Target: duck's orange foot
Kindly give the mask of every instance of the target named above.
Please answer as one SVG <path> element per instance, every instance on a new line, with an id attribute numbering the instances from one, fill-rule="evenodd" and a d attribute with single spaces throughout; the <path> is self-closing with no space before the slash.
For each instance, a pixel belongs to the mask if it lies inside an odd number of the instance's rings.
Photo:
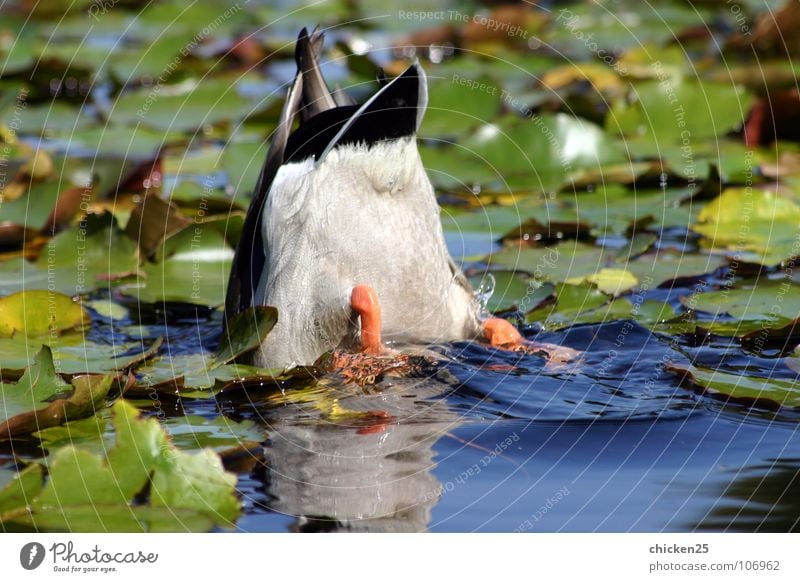
<path id="1" fill-rule="evenodd" d="M 551 362 L 564 363 L 574 361 L 582 354 L 578 351 L 567 347 L 547 343 L 533 342 L 525 339 L 519 331 L 509 321 L 499 318 L 491 318 L 483 323 L 483 337 L 494 347 L 514 351 L 528 353 L 541 353 Z"/>
<path id="2" fill-rule="evenodd" d="M 377 295 L 371 286 L 363 284 L 357 284 L 351 292 L 351 308 L 358 314 L 361 324 L 361 348 L 364 353 L 371 354 L 381 354 L 384 350 L 381 340 L 381 310 Z"/>

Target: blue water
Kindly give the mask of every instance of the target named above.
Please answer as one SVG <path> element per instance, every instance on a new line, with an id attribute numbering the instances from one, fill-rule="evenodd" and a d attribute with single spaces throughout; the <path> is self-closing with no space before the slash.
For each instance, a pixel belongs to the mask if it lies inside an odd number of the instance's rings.
<path id="1" fill-rule="evenodd" d="M 361 409 L 375 409 L 383 401 L 390 410 L 403 412 L 380 432 L 362 434 L 363 425 L 313 420 L 308 410 L 293 404 L 256 404 L 238 412 L 238 417 L 258 419 L 270 434 L 264 450 L 266 463 L 239 480 L 248 512 L 237 524 L 242 531 L 578 531 L 797 531 L 800 515 L 800 436 L 792 412 L 773 413 L 718 401 L 678 386 L 677 378 L 659 368 L 659 361 L 686 362 L 672 343 L 636 326 L 623 352 L 612 365 L 604 364 L 622 322 L 608 322 L 539 337 L 586 351 L 582 365 L 548 368 L 540 357 L 506 353 L 467 343 L 442 348 L 452 360 L 441 365 L 449 372 L 441 395 L 431 396 L 431 380 L 408 384 L 398 383 L 382 389 L 396 398 L 371 391 Z"/>

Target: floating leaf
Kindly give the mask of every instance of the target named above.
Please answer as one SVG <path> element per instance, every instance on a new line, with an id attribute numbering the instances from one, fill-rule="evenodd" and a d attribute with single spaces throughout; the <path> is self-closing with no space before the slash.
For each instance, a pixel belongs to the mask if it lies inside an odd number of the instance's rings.
<path id="1" fill-rule="evenodd" d="M 604 268 L 593 274 L 583 277 L 574 277 L 565 281 L 568 283 L 577 285 L 585 282 L 592 283 L 601 291 L 613 295 L 618 295 L 634 288 L 639 281 L 634 275 L 625 269 L 611 268 Z"/>
<path id="2" fill-rule="evenodd" d="M 42 290 L 33 290 L 15 293 L 0 299 L 0 336 L 11 336 L 18 332 L 28 336 L 37 336 L 49 333 L 55 333 L 87 325 L 90 321 L 90 317 L 83 308 L 69 297 L 59 293 Z"/>
<path id="3" fill-rule="evenodd" d="M 73 132 L 69 132 L 63 136 L 69 143 L 66 154 L 74 156 L 78 155 L 97 154 L 121 157 L 128 161 L 141 161 L 152 160 L 160 150 L 168 144 L 184 139 L 173 134 L 153 131 L 144 126 L 135 126 L 131 127 L 112 124 L 107 126 L 85 129 Z"/>
<path id="4" fill-rule="evenodd" d="M 159 348 L 162 340 L 159 336 L 148 345 L 141 341 L 119 341 L 108 343 L 99 343 L 92 341 L 80 333 L 68 333 L 60 336 L 47 338 L 47 343 L 53 354 L 53 359 L 59 363 L 59 372 L 66 374 L 103 374 L 116 373 L 128 369 L 155 354 Z M 29 339 L 16 337 L 12 339 L 0 338 L 0 351 L 3 355 L 2 364 L 3 376 L 19 377 L 24 369 L 31 364 L 35 354 L 41 349 L 43 338 L 35 338 Z"/>
<path id="5" fill-rule="evenodd" d="M 250 420 L 238 422 L 221 415 L 211 420 L 200 416 L 188 415 L 183 417 L 169 419 L 165 424 L 165 428 L 168 432 L 173 443 L 181 449 L 212 448 L 218 452 L 226 448 L 248 442 L 262 442 L 266 437 L 265 428 Z"/>
<path id="6" fill-rule="evenodd" d="M 775 265 L 783 260 L 800 253 L 796 240 L 798 224 L 800 224 L 800 206 L 792 200 L 782 197 L 776 192 L 750 188 L 727 190 L 704 207 L 699 214 L 697 223 L 691 229 L 705 237 L 713 248 L 726 250 L 743 260 L 768 265 Z"/>
<path id="7" fill-rule="evenodd" d="M 571 278 L 584 277 L 594 274 L 605 266 L 608 258 L 604 250 L 593 246 L 572 241 L 566 241 L 560 244 L 542 248 L 529 248 L 507 247 L 487 258 L 489 264 L 526 272 L 534 276 L 537 280 L 564 281 Z"/>
<path id="8" fill-rule="evenodd" d="M 555 302 L 536 309 L 528 314 L 526 319 L 530 322 L 539 322 L 546 329 L 556 329 L 573 324 L 582 313 L 590 312 L 608 303 L 611 297 L 598 289 L 594 285 L 584 284 L 580 285 L 558 284 L 555 288 Z"/>
<path id="9" fill-rule="evenodd" d="M 501 87 L 492 79 L 485 77 L 474 78 L 455 74 L 450 77 L 436 78 L 432 74 L 429 78 L 429 102 L 420 131 L 420 136 L 427 137 L 462 135 L 470 129 L 488 122 L 493 119 L 500 106 Z"/>
<path id="10" fill-rule="evenodd" d="M 100 287 L 109 287 L 111 281 L 135 274 L 138 267 L 138 257 L 136 244 L 119 230 L 112 215 L 108 213 L 101 215 L 90 215 L 82 222 L 60 233 L 46 244 L 34 267 L 17 263 L 3 266 L 6 273 L 18 273 L 22 280 L 15 283 L 25 289 L 48 288 L 52 287 L 71 296 L 86 293 Z M 0 276 L 0 283 L 5 279 Z M 9 287 L 13 288 L 14 280 Z"/>
<path id="11" fill-rule="evenodd" d="M 742 320 L 775 321 L 783 321 L 800 318 L 800 286 L 789 281 L 761 280 L 756 283 L 738 288 L 694 294 L 693 296 L 682 298 L 681 302 L 687 307 L 708 313 L 715 316 L 726 314 Z"/>
<path id="12" fill-rule="evenodd" d="M 684 253 L 668 248 L 658 248 L 633 260 L 625 261 L 623 256 L 618 259 L 617 264 L 624 265 L 626 269 L 639 279 L 640 283 L 637 287 L 651 289 L 677 279 L 699 277 L 706 274 L 714 272 L 726 264 L 724 257 L 716 255 Z"/>
<path id="13" fill-rule="evenodd" d="M 239 514 L 239 503 L 234 494 L 236 476 L 225 472 L 218 456 L 208 449 L 193 455 L 181 452 L 171 444 L 155 419 L 140 419 L 136 409 L 122 400 L 114 405 L 115 445 L 105 457 L 71 446 L 61 448 L 47 461 L 48 482 L 37 492 L 36 474 L 25 475 L 26 503 L 14 506 L 23 476 L 0 492 L 0 500 L 7 500 L 0 512 L 0 523 L 5 527 L 11 524 L 26 525 L 49 530 L 85 531 L 173 531 L 198 529 L 207 530 L 214 524 L 230 525 Z M 146 502 L 139 497 L 144 494 L 148 495 Z"/>
<path id="14" fill-rule="evenodd" d="M 126 225 L 125 233 L 133 240 L 138 242 L 140 248 L 145 256 L 151 256 L 165 239 L 187 227 L 192 222 L 182 214 L 177 207 L 154 194 L 146 195 L 134 208 Z"/>
<path id="15" fill-rule="evenodd" d="M 58 101 L 39 105 L 31 105 L 22 110 L 21 114 L 16 114 L 14 104 L 7 107 L 0 115 L 0 123 L 9 123 L 13 115 L 19 115 L 17 122 L 21 130 L 28 134 L 45 134 L 57 131 L 64 131 L 68 132 L 86 128 L 97 122 L 85 114 L 84 110 Z"/>
<path id="16" fill-rule="evenodd" d="M 552 293 L 554 287 L 550 284 L 538 282 L 534 280 L 528 281 L 526 277 L 507 271 L 492 271 L 487 273 L 482 277 L 476 276 L 469 278 L 475 289 L 491 287 L 493 290 L 487 302 L 486 307 L 490 312 L 504 311 L 516 307 L 525 312 L 534 308 Z M 488 281 L 493 278 L 493 284 Z"/>
<path id="17" fill-rule="evenodd" d="M 66 383 L 55 371 L 51 350 L 45 346 L 39 352 L 31 366 L 15 384 L 5 383 L 0 384 L 3 406 L 0 412 L 0 439 L 26 434 L 94 414 L 98 408 L 102 407 L 115 379 L 114 375 L 80 375 L 72 379 L 71 385 Z"/>
<path id="18" fill-rule="evenodd" d="M 620 131 L 625 135 L 637 135 L 656 143 L 663 144 L 680 143 L 684 149 L 683 154 L 691 158 L 694 140 L 721 136 L 742 124 L 752 102 L 752 96 L 744 90 L 730 84 L 704 82 L 696 79 L 667 77 L 659 80 L 649 81 L 636 85 L 632 93 L 634 100 L 620 99 L 614 103 L 606 118 L 606 128 L 610 131 Z"/>
<path id="19" fill-rule="evenodd" d="M 228 79 L 211 78 L 197 83 L 187 83 L 171 87 L 169 91 L 156 91 L 152 89 L 143 89 L 125 93 L 116 101 L 111 118 L 117 123 L 136 125 L 141 124 L 156 130 L 169 131 L 188 131 L 225 121 L 238 121 L 255 110 L 250 100 L 240 95 L 236 89 L 238 78 Z"/>
<path id="20" fill-rule="evenodd" d="M 43 468 L 37 464 L 32 464 L 14 476 L 11 482 L 6 485 L 0 492 L 0 523 L 2 523 L 2 516 L 12 513 L 26 507 L 40 492 L 43 486 Z"/>
<path id="21" fill-rule="evenodd" d="M 485 125 L 464 141 L 463 146 L 469 149 L 475 156 L 474 164 L 488 164 L 502 174 L 513 189 L 524 189 L 549 192 L 557 190 L 568 183 L 572 175 L 588 169 L 598 169 L 607 164 L 614 164 L 627 161 L 627 157 L 618 145 L 606 136 L 602 129 L 587 121 L 563 114 L 537 116 L 523 120 L 504 118 L 496 123 Z"/>
<path id="22" fill-rule="evenodd" d="M 138 279 L 139 286 L 125 290 L 127 294 L 135 296 L 141 301 L 153 302 L 164 301 L 178 301 L 206 305 L 220 305 L 224 303 L 228 276 L 233 256 L 233 250 L 222 234 L 217 231 L 213 225 L 196 223 L 191 225 L 166 240 L 158 252 L 159 262 L 146 264 L 141 269 L 145 276 Z"/>
<path id="23" fill-rule="evenodd" d="M 219 365 L 213 354 L 200 353 L 187 355 L 175 355 L 159 358 L 137 369 L 138 382 L 132 389 L 132 394 L 140 394 L 156 392 L 173 393 L 180 392 L 183 396 L 187 393 L 206 391 L 235 380 L 271 375 L 272 371 L 243 364 L 231 364 Z"/>
<path id="24" fill-rule="evenodd" d="M 227 323 L 226 332 L 220 340 L 220 344 L 213 358 L 213 366 L 220 366 L 228 363 L 240 356 L 256 349 L 262 342 L 277 322 L 278 318 L 278 312 L 274 307 L 262 306 L 254 306 L 232 317 Z"/>
<path id="25" fill-rule="evenodd" d="M 800 387 L 796 381 L 773 378 L 763 378 L 745 375 L 740 375 L 712 370 L 696 366 L 685 367 L 673 365 L 669 365 L 666 369 L 681 376 L 682 382 L 686 385 L 702 393 L 727 401 L 739 402 L 748 405 L 773 409 L 780 407 L 800 407 Z"/>

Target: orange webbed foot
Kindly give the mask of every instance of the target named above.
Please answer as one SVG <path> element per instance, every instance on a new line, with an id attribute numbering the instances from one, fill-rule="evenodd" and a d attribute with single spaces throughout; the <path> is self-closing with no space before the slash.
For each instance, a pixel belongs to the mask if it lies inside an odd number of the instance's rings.
<path id="1" fill-rule="evenodd" d="M 361 323 L 361 348 L 364 353 L 371 354 L 381 354 L 384 350 L 381 341 L 381 310 L 377 295 L 371 286 L 364 284 L 358 284 L 353 289 L 351 295 L 351 308 L 359 315 Z"/>
<path id="2" fill-rule="evenodd" d="M 533 342 L 525 339 L 515 326 L 508 321 L 500 318 L 491 318 L 483 323 L 483 336 L 492 346 L 497 348 L 528 353 L 543 353 L 550 362 L 563 363 L 574 361 L 580 356 L 581 352 L 567 347 L 546 343 Z"/>

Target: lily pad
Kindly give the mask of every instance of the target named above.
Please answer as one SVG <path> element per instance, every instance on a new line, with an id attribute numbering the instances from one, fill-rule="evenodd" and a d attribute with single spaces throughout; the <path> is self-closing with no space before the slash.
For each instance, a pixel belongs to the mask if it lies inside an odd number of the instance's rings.
<path id="1" fill-rule="evenodd" d="M 576 323 L 582 314 L 596 310 L 610 301 L 611 297 L 590 284 L 573 285 L 569 284 L 557 284 L 555 290 L 556 302 L 535 309 L 527 315 L 526 320 L 530 322 L 539 322 L 543 328 L 548 330 L 561 328 Z"/>
<path id="2" fill-rule="evenodd" d="M 509 187 L 513 189 L 552 192 L 569 183 L 571 178 L 586 170 L 599 169 L 604 165 L 626 162 L 628 158 L 618 144 L 605 135 L 604 131 L 590 122 L 563 114 L 548 114 L 521 120 L 510 117 L 483 126 L 462 142 L 474 155 L 477 163 L 487 164 L 505 177 Z"/>
<path id="3" fill-rule="evenodd" d="M 618 295 L 636 287 L 639 281 L 630 271 L 624 269 L 614 268 L 603 268 L 595 273 L 584 277 L 574 277 L 566 280 L 567 283 L 574 284 L 580 284 L 586 282 L 593 284 L 601 291 L 613 295 Z"/>
<path id="4" fill-rule="evenodd" d="M 200 416 L 188 415 L 183 417 L 169 419 L 165 424 L 165 428 L 168 432 L 173 443 L 182 450 L 188 450 L 204 448 L 211 448 L 218 452 L 233 446 L 237 446 L 249 442 L 260 442 L 266 439 L 266 430 L 250 419 L 238 422 L 221 415 L 211 420 Z"/>
<path id="5" fill-rule="evenodd" d="M 52 352 L 54 361 L 58 362 L 59 373 L 68 374 L 109 374 L 124 371 L 154 355 L 161 345 L 162 338 L 158 337 L 146 344 L 142 341 L 121 341 L 106 343 L 98 343 L 91 340 L 81 333 L 67 333 L 60 336 L 46 338 L 48 346 Z M 17 377 L 34 361 L 34 355 L 41 350 L 43 338 L 24 338 L 16 337 L 12 339 L 0 337 L 0 351 L 3 355 L 2 368 L 3 376 Z"/>
<path id="6" fill-rule="evenodd" d="M 660 144 L 679 143 L 686 148 L 684 154 L 691 157 L 693 141 L 722 135 L 742 125 L 753 99 L 751 95 L 743 89 L 730 84 L 704 82 L 696 79 L 676 77 L 667 77 L 657 80 L 644 82 L 635 86 L 632 92 L 633 99 L 620 99 L 614 103 L 606 118 L 606 128 L 610 131 L 619 131 L 625 135 L 638 136 Z"/>
<path id="7" fill-rule="evenodd" d="M 526 277 L 507 271 L 491 271 L 482 276 L 476 276 L 469 278 L 475 289 L 481 289 L 492 288 L 485 308 L 491 312 L 500 312 L 516 307 L 523 311 L 528 311 L 534 308 L 553 292 L 552 284 L 539 282 L 533 280 L 529 281 Z"/>
<path id="8" fill-rule="evenodd" d="M 695 294 L 690 298 L 683 298 L 682 303 L 686 306 L 716 316 L 725 314 L 741 320 L 754 320 L 768 322 L 784 322 L 788 320 L 800 318 L 800 285 L 788 281 L 764 280 L 756 283 L 736 288 Z"/>
<path id="9" fill-rule="evenodd" d="M 186 82 L 178 86 L 172 86 L 168 91 L 159 88 L 134 91 L 125 93 L 116 102 L 109 116 L 116 122 L 135 126 L 141 124 L 154 130 L 169 131 L 185 131 L 194 130 L 205 125 L 211 125 L 225 121 L 230 122 L 242 119 L 254 110 L 253 102 L 237 93 L 237 79 L 224 79 L 212 78 L 198 83 Z"/>
<path id="10" fill-rule="evenodd" d="M 90 322 L 90 317 L 82 307 L 68 296 L 58 293 L 41 290 L 32 290 L 15 293 L 6 297 L 0 298 L 0 336 L 9 336 L 19 333 L 29 336 L 38 336 L 48 333 L 55 333 L 84 326 Z"/>
<path id="11" fill-rule="evenodd" d="M 17 122 L 24 133 L 29 134 L 46 134 L 61 131 L 69 132 L 86 128 L 97 122 L 86 114 L 83 110 L 58 101 L 54 101 L 46 104 L 27 106 L 19 116 Z M 9 123 L 16 114 L 14 105 L 10 105 L 0 115 L 0 123 Z"/>
<path id="12" fill-rule="evenodd" d="M 473 78 L 455 74 L 449 77 L 437 78 L 432 73 L 429 77 L 429 102 L 420 131 L 421 137 L 459 136 L 475 127 L 491 121 L 501 106 L 501 89 L 495 81 L 486 77 Z"/>
<path id="13" fill-rule="evenodd" d="M 191 455 L 178 450 L 171 444 L 155 419 L 141 419 L 134 407 L 122 400 L 114 404 L 114 425 L 117 442 L 105 458 L 73 446 L 62 447 L 47 461 L 48 479 L 44 487 L 35 479 L 36 470 L 14 481 L 0 493 L 0 501 L 6 509 L 0 513 L 0 522 L 4 527 L 12 524 L 33 526 L 39 529 L 75 531 L 179 531 L 185 529 L 209 529 L 213 524 L 231 525 L 238 515 L 240 507 L 234 492 L 236 477 L 224 471 L 219 457 L 210 449 Z M 14 506 L 23 487 L 27 502 Z M 189 519 L 185 522 L 179 517 L 183 515 Z"/>
<path id="14" fill-rule="evenodd" d="M 692 225 L 692 229 L 705 237 L 712 248 L 724 250 L 746 261 L 769 265 L 775 265 L 788 258 L 800 254 L 800 247 L 797 243 L 797 230 L 800 223 L 800 207 L 797 203 L 774 192 L 750 188 L 727 190 L 701 210 L 696 224 Z"/>
<path id="15" fill-rule="evenodd" d="M 573 241 L 566 241 L 560 244 L 549 247 L 527 248 L 507 247 L 487 258 L 489 264 L 529 273 L 538 280 L 547 280 L 555 282 L 559 282 L 578 277 L 586 277 L 594 274 L 604 267 L 608 260 L 607 254 L 603 249 L 590 245 Z"/>
<path id="16" fill-rule="evenodd" d="M 48 242 L 36 262 L 33 277 L 23 274 L 26 279 L 21 282 L 24 288 L 48 288 L 50 284 L 71 296 L 86 293 L 101 287 L 109 288 L 112 281 L 133 275 L 138 270 L 138 256 L 136 244 L 119 230 L 113 217 L 109 212 L 102 215 L 90 215 L 82 222 L 62 232 Z M 49 273 L 50 277 L 41 278 L 41 272 Z"/>
<path id="17" fill-rule="evenodd" d="M 234 316 L 227 324 L 225 333 L 221 339 L 219 346 L 213 357 L 212 367 L 221 366 L 233 361 L 238 357 L 254 350 L 258 347 L 277 322 L 278 318 L 278 312 L 274 307 L 262 306 L 254 306 Z"/>
<path id="18" fill-rule="evenodd" d="M 22 435 L 84 417 L 93 415 L 99 407 L 102 407 L 111 390 L 115 379 L 114 375 L 81 375 L 73 378 L 71 384 L 67 384 L 56 372 L 50 349 L 45 346 L 39 352 L 30 368 L 26 371 L 17 383 L 1 383 L 0 388 L 2 394 L 3 408 L 0 412 L 0 439 Z"/>
<path id="19" fill-rule="evenodd" d="M 800 408 L 800 386 L 796 381 L 773 378 L 766 378 L 722 372 L 696 366 L 683 367 L 670 364 L 666 369 L 680 376 L 683 384 L 700 392 L 723 400 L 772 409 L 783 407 Z"/>
<path id="20" fill-rule="evenodd" d="M 144 161 L 153 159 L 160 150 L 168 144 L 184 139 L 172 133 L 156 132 L 144 126 L 126 126 L 111 124 L 106 126 L 88 128 L 73 132 L 68 132 L 61 136 L 68 141 L 67 154 L 74 156 L 100 154 L 110 156 L 117 156 L 129 161 Z"/>
<path id="21" fill-rule="evenodd" d="M 233 250 L 223 235 L 219 233 L 213 225 L 195 223 L 167 239 L 157 253 L 158 262 L 145 264 L 141 269 L 144 276 L 138 279 L 138 286 L 126 289 L 126 294 L 136 296 L 139 300 L 148 302 L 177 301 L 205 305 L 220 305 L 224 303 L 228 276 L 233 256 Z"/>
<path id="22" fill-rule="evenodd" d="M 728 263 L 723 256 L 700 253 L 683 253 L 667 247 L 654 250 L 627 262 L 624 257 L 619 257 L 617 264 L 622 265 L 640 281 L 637 287 L 652 289 L 677 279 L 700 277 L 716 271 Z"/>
<path id="23" fill-rule="evenodd" d="M 219 365 L 213 354 L 201 353 L 186 355 L 175 355 L 160 358 L 136 369 L 139 380 L 132 390 L 133 394 L 149 394 L 153 392 L 166 393 L 180 393 L 184 396 L 205 392 L 234 381 L 255 377 L 271 376 L 273 371 L 243 364 L 229 364 Z"/>

